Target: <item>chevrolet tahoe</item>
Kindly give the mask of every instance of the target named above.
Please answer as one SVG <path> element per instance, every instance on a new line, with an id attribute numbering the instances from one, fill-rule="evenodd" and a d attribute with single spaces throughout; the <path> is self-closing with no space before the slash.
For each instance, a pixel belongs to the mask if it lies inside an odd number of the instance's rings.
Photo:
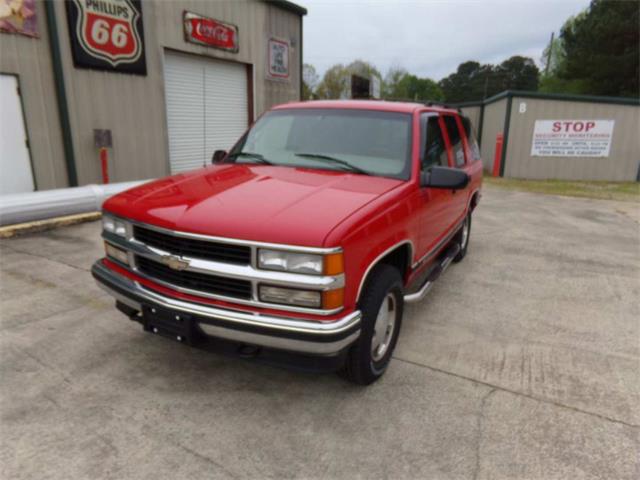
<path id="1" fill-rule="evenodd" d="M 404 303 L 420 301 L 450 264 L 462 260 L 468 251 L 472 214 L 481 197 L 482 163 L 470 121 L 455 109 L 437 105 L 366 100 L 301 102 L 277 106 L 260 117 L 228 152 L 215 151 L 211 166 L 150 182 L 114 196 L 103 204 L 104 257 L 93 264 L 92 273 L 99 285 L 115 298 L 117 307 L 146 330 L 190 345 L 309 368 L 336 369 L 353 382 L 367 385 L 378 379 L 387 369 L 400 334 Z"/>

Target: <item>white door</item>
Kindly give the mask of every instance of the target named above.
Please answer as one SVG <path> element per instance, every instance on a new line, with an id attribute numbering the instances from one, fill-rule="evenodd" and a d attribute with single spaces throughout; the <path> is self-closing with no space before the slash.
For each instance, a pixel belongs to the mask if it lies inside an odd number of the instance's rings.
<path id="1" fill-rule="evenodd" d="M 21 101 L 20 97 L 17 76 L 0 74 L 0 195 L 14 193 L 29 192 L 34 190 L 34 184 Z"/>
<path id="2" fill-rule="evenodd" d="M 171 172 L 176 173 L 201 167 L 210 163 L 213 152 L 218 149 L 229 150 L 244 132 L 248 125 L 248 110 L 247 69 L 244 65 L 220 61 L 166 51 L 164 68 L 169 141 L 169 151 Z"/>

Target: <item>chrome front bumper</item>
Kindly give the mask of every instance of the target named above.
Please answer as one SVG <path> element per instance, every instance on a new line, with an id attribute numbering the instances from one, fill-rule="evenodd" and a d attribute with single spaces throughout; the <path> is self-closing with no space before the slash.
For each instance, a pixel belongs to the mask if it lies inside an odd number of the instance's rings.
<path id="1" fill-rule="evenodd" d="M 160 294 L 145 287 L 139 283 L 108 268 L 99 260 L 92 266 L 92 273 L 98 285 L 118 301 L 139 312 L 145 307 L 158 307 L 178 313 L 189 314 L 203 334 L 241 343 L 305 354 L 320 355 L 334 355 L 340 353 L 357 339 L 360 334 L 361 311 L 355 311 L 335 321 L 311 321 L 224 309 L 203 304 L 188 302 Z"/>

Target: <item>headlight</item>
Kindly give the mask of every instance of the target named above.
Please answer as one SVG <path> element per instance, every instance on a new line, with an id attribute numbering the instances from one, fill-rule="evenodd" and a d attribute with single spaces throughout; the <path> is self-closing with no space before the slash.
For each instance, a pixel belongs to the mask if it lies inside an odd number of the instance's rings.
<path id="1" fill-rule="evenodd" d="M 314 254 L 296 253 L 274 250 L 259 249 L 258 267 L 262 269 L 284 271 L 294 273 L 314 274 L 319 275 L 323 273 L 323 256 Z"/>
<path id="2" fill-rule="evenodd" d="M 258 254 L 258 267 L 262 269 L 288 272 L 295 273 L 319 275 L 336 275 L 344 272 L 343 257 L 342 252 L 327 255 L 300 253 L 296 253 L 278 250 L 259 249 Z"/>
<path id="3" fill-rule="evenodd" d="M 105 242 L 105 249 L 107 257 L 118 261 L 123 264 L 128 265 L 129 263 L 128 259 L 128 255 L 126 251 L 115 246 Z"/>
<path id="4" fill-rule="evenodd" d="M 108 232 L 113 233 L 119 236 L 126 237 L 127 231 L 125 222 L 117 219 L 109 215 L 104 214 L 102 218 L 103 230 Z"/>
<path id="5" fill-rule="evenodd" d="M 261 285 L 259 289 L 259 295 L 262 302 L 290 305 L 305 307 L 320 308 L 322 304 L 321 292 L 301 290 Z"/>

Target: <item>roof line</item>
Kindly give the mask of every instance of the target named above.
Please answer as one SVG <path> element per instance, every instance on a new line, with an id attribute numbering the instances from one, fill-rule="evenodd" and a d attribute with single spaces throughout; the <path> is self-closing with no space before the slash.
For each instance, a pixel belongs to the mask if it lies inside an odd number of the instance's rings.
<path id="1" fill-rule="evenodd" d="M 546 93 L 530 91 L 510 90 L 506 90 L 484 100 L 455 103 L 451 104 L 457 107 L 469 107 L 487 105 L 501 100 L 505 98 L 511 98 L 515 97 L 526 98 L 531 98 L 564 101 L 571 101 L 614 104 L 640 106 L 640 98 L 628 97 L 617 97 L 573 94 L 551 93 Z"/>
<path id="2" fill-rule="evenodd" d="M 307 9 L 299 5 L 287 0 L 262 0 L 267 3 L 280 8 L 284 10 L 289 11 L 296 14 L 300 16 L 304 16 L 308 13 Z"/>

